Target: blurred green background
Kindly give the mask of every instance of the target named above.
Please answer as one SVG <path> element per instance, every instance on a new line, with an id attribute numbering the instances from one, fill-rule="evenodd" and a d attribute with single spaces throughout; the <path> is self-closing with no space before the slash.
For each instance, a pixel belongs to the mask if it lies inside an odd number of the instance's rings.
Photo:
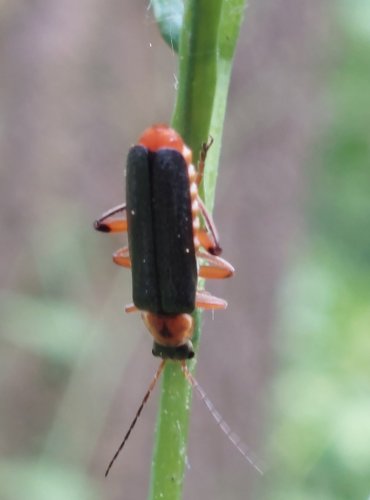
<path id="1" fill-rule="evenodd" d="M 206 287 L 229 301 L 227 312 L 205 315 L 197 378 L 232 428 L 267 463 L 267 473 L 261 478 L 231 446 L 195 396 L 184 498 L 188 499 L 367 500 L 370 495 L 370 237 L 368 225 L 370 218 L 370 4 L 365 0 L 341 1 L 317 0 L 250 0 L 236 57 L 230 94 L 215 211 L 225 257 L 238 269 L 234 279 Z M 130 273 L 112 265 L 110 254 L 125 243 L 120 236 L 103 236 L 92 231 L 92 222 L 101 212 L 123 200 L 123 169 L 127 150 L 149 123 L 169 121 L 176 90 L 176 57 L 161 40 L 146 2 L 132 1 L 4 0 L 0 1 L 0 170 L 1 228 L 0 295 L 1 329 L 0 500 L 140 499 L 146 497 L 155 419 L 157 393 L 153 396 L 108 481 L 103 478 L 104 469 L 133 416 L 158 362 L 151 355 L 151 342 L 138 315 L 123 314 L 123 304 L 131 301 Z"/>

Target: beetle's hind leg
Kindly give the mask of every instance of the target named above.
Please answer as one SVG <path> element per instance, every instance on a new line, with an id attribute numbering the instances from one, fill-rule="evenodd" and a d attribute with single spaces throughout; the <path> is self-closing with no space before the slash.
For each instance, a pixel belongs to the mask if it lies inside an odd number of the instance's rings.
<path id="1" fill-rule="evenodd" d="M 117 214 L 123 214 L 126 210 L 126 204 L 124 203 L 112 208 L 106 212 L 98 219 L 94 223 L 94 228 L 99 231 L 108 233 L 123 232 L 127 232 L 127 220 L 125 216 L 117 217 L 116 218 Z"/>
<path id="2" fill-rule="evenodd" d="M 214 141 L 212 137 L 210 137 L 208 142 L 206 142 L 202 143 L 202 146 L 200 151 L 200 155 L 197 167 L 197 178 L 196 182 L 198 186 L 199 186 L 203 178 L 204 171 L 205 167 L 205 163 L 208 151 L 212 145 Z"/>
<path id="3" fill-rule="evenodd" d="M 219 255 L 222 253 L 222 249 L 220 245 L 218 232 L 215 224 L 211 215 L 208 211 L 202 199 L 198 194 L 197 200 L 199 205 L 199 209 L 204 221 L 206 229 L 199 230 L 198 238 L 202 245 L 207 251 L 213 255 Z"/>
<path id="4" fill-rule="evenodd" d="M 218 241 L 216 241 L 212 233 L 207 230 L 209 229 L 205 229 L 203 228 L 198 230 L 197 229 L 196 236 L 200 246 L 204 248 L 209 254 L 214 255 L 219 255 L 223 251 L 222 250 L 219 245 Z"/>

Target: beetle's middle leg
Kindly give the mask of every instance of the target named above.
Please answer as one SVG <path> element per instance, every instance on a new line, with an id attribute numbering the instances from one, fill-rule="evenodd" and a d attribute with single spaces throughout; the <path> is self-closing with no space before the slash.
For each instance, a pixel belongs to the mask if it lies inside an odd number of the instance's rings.
<path id="1" fill-rule="evenodd" d="M 200 265 L 199 268 L 198 276 L 202 278 L 217 279 L 222 279 L 227 278 L 233 276 L 235 270 L 233 266 L 228 262 L 220 257 L 213 255 L 209 254 L 205 252 L 198 251 L 196 255 L 199 258 L 203 260 L 207 265 Z"/>
<path id="2" fill-rule="evenodd" d="M 126 247 L 121 248 L 115 252 L 114 251 L 113 257 L 113 261 L 118 265 L 127 268 L 131 268 L 131 260 L 129 254 L 129 249 L 126 245 Z"/>

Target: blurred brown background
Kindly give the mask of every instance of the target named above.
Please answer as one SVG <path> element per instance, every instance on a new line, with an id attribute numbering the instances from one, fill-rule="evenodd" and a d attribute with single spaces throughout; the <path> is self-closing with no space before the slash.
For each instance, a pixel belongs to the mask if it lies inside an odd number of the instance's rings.
<path id="1" fill-rule="evenodd" d="M 1 0 L 0 7 L 1 115 L 0 119 L 1 189 L 1 378 L 0 479 L 4 489 L 1 500 L 100 499 L 110 500 L 146 498 L 158 391 L 148 405 L 108 481 L 103 478 L 104 469 L 134 413 L 158 362 L 151 355 L 151 342 L 138 315 L 124 316 L 123 305 L 131 301 L 129 272 L 111 265 L 111 253 L 123 244 L 121 236 L 105 237 L 92 231 L 92 222 L 99 214 L 123 199 L 123 172 L 126 152 L 144 128 L 155 122 L 169 122 L 174 101 L 177 65 L 176 57 L 161 39 L 146 1 Z M 270 440 L 290 455 L 289 446 L 280 441 L 274 422 L 276 392 L 272 383 L 281 371 L 278 353 L 287 349 L 287 338 L 281 334 L 282 283 L 309 240 L 306 206 L 311 196 L 311 171 L 334 110 L 327 79 L 337 62 L 341 34 L 337 3 L 324 1 L 269 0 L 264 2 L 249 1 L 233 71 L 214 216 L 221 235 L 224 256 L 238 269 L 233 280 L 208 285 L 209 290 L 229 301 L 227 312 L 204 315 L 204 333 L 196 376 L 232 428 L 270 465 L 277 459 Z M 200 401 L 194 398 L 185 492 L 185 499 L 265 498 L 273 491 L 271 498 L 333 498 L 329 496 L 301 496 L 271 485 L 268 475 L 261 479 L 224 437 Z"/>

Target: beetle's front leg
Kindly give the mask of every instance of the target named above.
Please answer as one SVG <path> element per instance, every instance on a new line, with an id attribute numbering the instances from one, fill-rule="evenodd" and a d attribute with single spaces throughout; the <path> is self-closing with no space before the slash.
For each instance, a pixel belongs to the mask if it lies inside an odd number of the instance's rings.
<path id="1" fill-rule="evenodd" d="M 196 307 L 201 309 L 212 310 L 222 309 L 226 309 L 227 305 L 226 301 L 220 298 L 214 296 L 207 292 L 203 290 L 198 290 L 196 293 Z"/>

